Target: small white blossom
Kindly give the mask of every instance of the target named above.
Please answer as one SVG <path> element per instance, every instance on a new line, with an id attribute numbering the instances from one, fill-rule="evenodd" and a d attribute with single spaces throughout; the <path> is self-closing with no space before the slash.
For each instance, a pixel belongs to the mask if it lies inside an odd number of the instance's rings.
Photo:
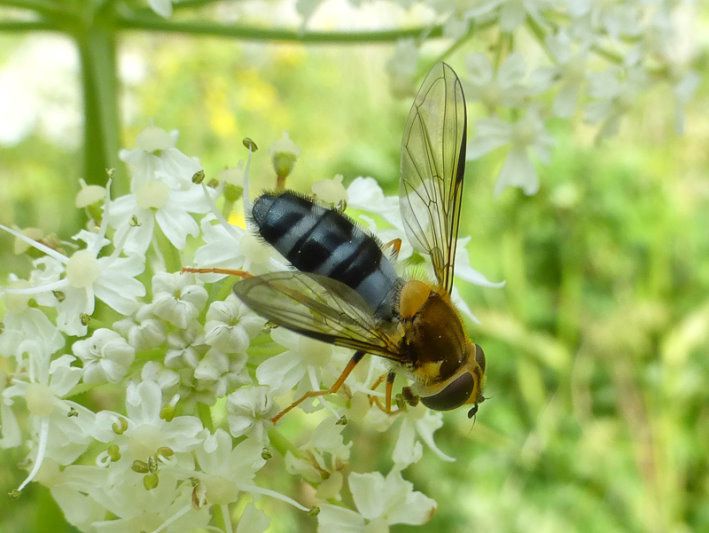
<path id="1" fill-rule="evenodd" d="M 88 384 L 93 384 L 106 382 L 117 383 L 125 376 L 135 357 L 135 349 L 127 343 L 125 339 L 115 332 L 105 328 L 100 328 L 93 332 L 90 338 L 75 342 L 72 347 L 73 353 L 83 361 L 83 381 Z"/>
<path id="2" fill-rule="evenodd" d="M 466 97 L 470 100 L 479 100 L 490 112 L 502 106 L 513 107 L 521 103 L 530 93 L 539 92 L 542 88 L 528 88 L 526 84 L 526 67 L 524 57 L 520 54 L 510 54 L 495 72 L 487 54 L 476 53 L 469 56 L 466 60 L 469 75 L 464 84 Z"/>
<path id="3" fill-rule="evenodd" d="M 378 472 L 362 474 L 351 472 L 348 482 L 358 512 L 328 504 L 322 504 L 318 516 L 318 531 L 323 533 L 332 531 L 363 532 L 388 532 L 390 525 L 399 524 L 420 525 L 429 521 L 436 509 L 436 503 L 422 493 L 413 491 L 413 485 L 402 478 L 399 470 L 393 470 L 385 477 Z"/>
<path id="4" fill-rule="evenodd" d="M 387 73 L 389 74 L 390 87 L 393 94 L 401 97 L 413 94 L 415 84 L 414 83 L 419 52 L 414 39 L 402 39 L 397 42 L 393 55 L 386 64 Z"/>
<path id="5" fill-rule="evenodd" d="M 201 421 L 195 416 L 178 416 L 167 420 L 162 418 L 163 396 L 159 385 L 151 381 L 144 381 L 137 383 L 132 382 L 127 385 L 125 405 L 126 409 L 126 416 L 104 411 L 98 414 L 94 437 L 103 442 L 113 442 L 120 446 L 124 459 L 129 464 L 135 460 L 145 460 L 160 448 L 166 447 L 177 453 L 189 451 L 195 448 L 201 441 L 200 435 L 203 428 Z M 124 420 L 126 428 L 118 435 L 114 430 L 114 425 Z"/>
<path id="6" fill-rule="evenodd" d="M 27 366 L 27 380 L 16 378 L 11 386 L 2 391 L 3 401 L 6 405 L 12 405 L 17 397 L 24 399 L 33 429 L 37 434 L 37 448 L 31 472 L 17 490 L 21 490 L 35 477 L 45 458 L 49 458 L 63 465 L 71 464 L 85 451 L 90 441 L 89 431 L 93 424 L 93 413 L 79 404 L 65 399 L 80 380 L 81 368 L 70 366 L 75 358 L 67 354 L 50 362 L 46 350 L 39 346 L 37 340 L 27 339 L 17 348 L 18 353 L 22 354 Z M 15 424 L 10 419 L 12 413 L 4 411 L 2 422 L 12 428 Z"/>
<path id="7" fill-rule="evenodd" d="M 204 403 L 211 403 L 218 397 L 222 397 L 239 385 L 252 382 L 246 370 L 247 358 L 245 352 L 239 355 L 229 354 L 214 348 L 207 351 L 194 370 L 194 378 L 198 381 L 194 387 L 196 391 L 204 393 L 199 399 Z"/>
<path id="8" fill-rule="evenodd" d="M 231 435 L 235 437 L 246 435 L 251 437 L 264 444 L 268 441 L 267 430 L 272 426 L 271 419 L 278 412 L 271 398 L 272 393 L 269 387 L 265 386 L 245 385 L 227 397 L 227 418 Z"/>
<path id="9" fill-rule="evenodd" d="M 273 389 L 275 393 L 279 394 L 294 388 L 299 385 L 303 379 L 307 378 L 306 389 L 312 389 L 316 390 L 320 388 L 318 376 L 329 363 L 333 353 L 333 346 L 289 331 L 283 328 L 276 328 L 271 331 L 271 336 L 275 342 L 288 349 L 283 353 L 270 357 L 260 364 L 256 371 L 256 376 L 260 384 L 267 385 Z"/>
<path id="10" fill-rule="evenodd" d="M 454 461 L 455 459 L 441 451 L 434 442 L 433 435 L 443 424 L 442 412 L 433 412 L 420 404 L 415 407 L 408 406 L 405 413 L 398 416 L 402 419 L 399 433 L 392 456 L 397 468 L 402 469 L 420 460 L 423 452 L 421 444 L 417 439 L 417 435 L 442 461 Z"/>
<path id="11" fill-rule="evenodd" d="M 230 294 L 225 301 L 214 301 L 208 309 L 204 329 L 205 343 L 219 350 L 229 353 L 240 353 L 245 351 L 248 347 L 251 339 L 261 331 L 266 321 L 247 307 L 234 294 Z"/>
<path id="12" fill-rule="evenodd" d="M 545 23 L 542 12 L 549 7 L 553 7 L 554 3 L 549 0 L 478 0 L 468 11 L 468 15 L 477 18 L 481 18 L 495 11 L 499 19 L 500 29 L 504 32 L 511 32 L 515 30 L 522 24 L 528 16 L 533 18 L 538 23 L 544 25 Z"/>
<path id="13" fill-rule="evenodd" d="M 106 190 L 104 187 L 97 185 L 89 185 L 82 179 L 79 180 L 81 187 L 75 198 L 75 206 L 78 208 L 84 208 L 99 202 L 105 198 L 106 194 Z"/>
<path id="14" fill-rule="evenodd" d="M 208 295 L 206 290 L 200 285 L 194 283 L 195 277 L 189 274 L 158 272 L 152 278 L 153 298 L 151 309 L 153 315 L 179 328 L 183 329 L 195 321 L 198 315 L 206 303 Z"/>
<path id="15" fill-rule="evenodd" d="M 46 254 L 64 267 L 63 277 L 40 285 L 17 289 L 8 288 L 4 289 L 6 293 L 31 295 L 61 292 L 63 298 L 55 303 L 58 311 L 57 324 L 61 330 L 70 335 L 84 335 L 87 329 L 81 320 L 82 314 L 90 315 L 94 310 L 96 297 L 120 313 L 129 315 L 137 306 L 137 298 L 145 294 L 144 286 L 134 278 L 144 270 L 144 261 L 137 256 L 121 257 L 114 255 L 98 257 L 100 252 L 109 242 L 105 237 L 105 224 L 97 234 L 83 230 L 74 238 L 86 243 L 86 248 L 76 251 L 70 258 L 41 243 L 32 240 L 1 224 L 0 228 L 26 241 L 30 245 Z"/>
<path id="16" fill-rule="evenodd" d="M 315 198 L 319 201 L 325 204 L 336 205 L 340 205 L 347 201 L 347 192 L 342 183 L 343 179 L 343 175 L 339 174 L 334 177 L 335 178 L 317 181 L 312 184 L 311 190 Z"/>
<path id="17" fill-rule="evenodd" d="M 548 161 L 553 140 L 545 130 L 543 121 L 536 110 L 530 110 L 525 116 L 515 122 L 509 123 L 496 118 L 480 119 L 476 125 L 477 130 L 475 135 L 469 142 L 467 154 L 468 159 L 476 159 L 489 152 L 505 145 L 509 146 L 506 158 L 499 175 L 495 189 L 495 194 L 499 195 L 505 187 L 511 186 L 520 187 L 528 195 L 535 194 L 539 187 L 538 176 L 531 158 L 533 153 L 542 162 Z"/>
<path id="18" fill-rule="evenodd" d="M 121 150 L 120 157 L 128 166 L 131 172 L 132 180 L 131 189 L 133 190 L 138 182 L 155 179 L 158 174 L 168 180 L 170 188 L 178 190 L 193 188 L 192 177 L 202 168 L 198 160 L 183 153 L 175 147 L 178 136 L 177 131 L 168 132 L 155 126 L 151 126 L 144 129 L 136 138 L 136 147 L 131 150 Z"/>
<path id="19" fill-rule="evenodd" d="M 169 18 L 172 14 L 172 0 L 148 0 L 148 3 L 151 9 L 157 14 L 164 18 Z"/>
<path id="20" fill-rule="evenodd" d="M 138 351 L 147 350 L 158 347 L 165 342 L 166 338 L 165 328 L 163 322 L 151 316 L 151 306 L 148 304 L 141 304 L 134 314 L 116 322 L 112 326 L 114 330 L 122 334 L 128 341 L 130 345 Z"/>
<path id="21" fill-rule="evenodd" d="M 116 228 L 115 242 L 123 243 L 122 247 L 127 253 L 144 254 L 151 241 L 156 223 L 162 232 L 176 249 L 184 248 L 187 236 L 197 236 L 200 228 L 192 215 L 207 213 L 210 209 L 210 200 L 201 187 L 191 183 L 186 185 L 171 179 L 162 171 L 157 171 L 153 177 L 134 181 L 131 194 L 120 197 L 111 203 L 108 216 L 111 226 Z"/>

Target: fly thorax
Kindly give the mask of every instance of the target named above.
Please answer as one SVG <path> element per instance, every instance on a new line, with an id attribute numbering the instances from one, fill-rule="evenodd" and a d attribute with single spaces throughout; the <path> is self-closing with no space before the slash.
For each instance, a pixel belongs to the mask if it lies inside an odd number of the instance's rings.
<path id="1" fill-rule="evenodd" d="M 406 343 L 414 368 L 414 372 L 418 381 L 427 383 L 444 381 L 456 372 L 466 360 L 466 339 L 460 318 L 451 304 L 447 294 L 441 294 L 434 290 L 430 290 L 427 298 L 416 314 L 412 317 L 406 333 Z"/>

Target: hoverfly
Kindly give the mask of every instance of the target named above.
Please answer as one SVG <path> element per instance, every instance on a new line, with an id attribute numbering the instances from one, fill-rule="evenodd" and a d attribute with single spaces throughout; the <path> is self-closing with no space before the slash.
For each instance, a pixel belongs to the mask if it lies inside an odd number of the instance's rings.
<path id="1" fill-rule="evenodd" d="M 466 109 L 461 82 L 451 67 L 442 62 L 433 67 L 420 88 L 407 118 L 401 149 L 400 207 L 406 233 L 412 244 L 431 257 L 436 283 L 400 278 L 380 243 L 335 209 L 327 209 L 291 191 L 261 194 L 253 204 L 251 217 L 260 235 L 298 269 L 247 277 L 234 285 L 234 292 L 249 308 L 277 325 L 318 340 L 356 350 L 345 369 L 330 389 L 308 392 L 272 418 L 274 423 L 305 399 L 336 392 L 366 353 L 381 356 L 395 364 L 387 375 L 385 412 L 391 412 L 391 395 L 396 369 L 403 369 L 415 383 L 403 391 L 409 404 L 419 400 L 430 409 L 447 410 L 471 403 L 469 417 L 474 416 L 483 397 L 482 390 L 486 360 L 482 348 L 466 337 L 460 315 L 451 302 L 455 252 L 461 209 L 466 143 Z"/>

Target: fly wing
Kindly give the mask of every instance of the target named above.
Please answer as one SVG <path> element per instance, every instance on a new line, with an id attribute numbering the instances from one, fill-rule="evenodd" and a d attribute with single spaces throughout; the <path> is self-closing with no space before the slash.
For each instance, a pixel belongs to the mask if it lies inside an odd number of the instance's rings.
<path id="1" fill-rule="evenodd" d="M 430 256 L 439 287 L 443 288 L 450 294 L 453 284 L 454 262 L 462 195 L 465 159 L 466 135 L 466 109 L 462 87 L 459 79 L 451 67 L 443 62 L 433 67 L 424 81 L 410 110 L 402 139 L 401 160 L 400 201 L 403 222 L 408 237 L 413 245 Z"/>
<path id="2" fill-rule="evenodd" d="M 325 276 L 297 271 L 281 271 L 244 279 L 234 285 L 234 292 L 249 308 L 269 320 L 290 330 L 324 342 L 380 355 L 396 361 L 402 362 L 395 324 L 376 319 L 368 305 L 358 293 L 343 283 Z"/>

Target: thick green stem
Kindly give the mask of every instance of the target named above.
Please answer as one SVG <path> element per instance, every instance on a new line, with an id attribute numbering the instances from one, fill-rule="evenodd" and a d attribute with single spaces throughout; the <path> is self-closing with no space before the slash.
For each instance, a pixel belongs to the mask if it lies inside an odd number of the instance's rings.
<path id="1" fill-rule="evenodd" d="M 101 25 L 99 20 L 75 35 L 81 61 L 84 110 L 84 177 L 88 184 L 105 184 L 107 178 L 106 173 L 107 169 L 117 169 L 118 159 L 120 124 L 118 106 L 116 47 L 115 34 L 112 27 Z M 123 180 L 117 180 L 115 185 L 119 189 Z"/>

